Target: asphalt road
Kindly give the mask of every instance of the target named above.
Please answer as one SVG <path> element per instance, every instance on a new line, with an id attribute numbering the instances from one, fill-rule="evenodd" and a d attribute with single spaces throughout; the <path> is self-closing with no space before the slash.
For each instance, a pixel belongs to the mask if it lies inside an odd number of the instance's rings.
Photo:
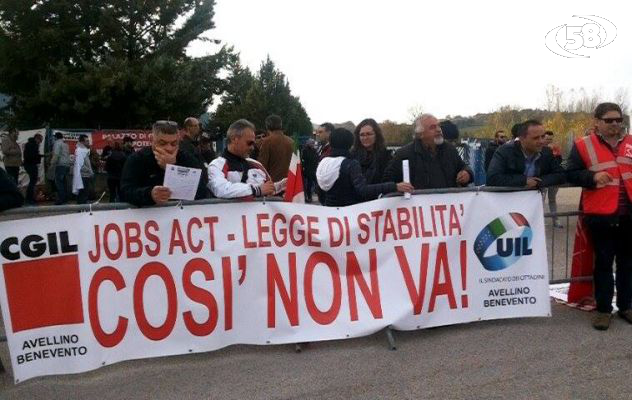
<path id="1" fill-rule="evenodd" d="M 0 398 L 6 399 L 342 399 L 630 399 L 632 391 L 632 325 L 615 318 L 609 331 L 601 332 L 591 329 L 589 313 L 554 304 L 552 318 L 519 319 L 482 322 L 409 332 L 395 332 L 398 350 L 389 351 L 384 332 L 358 339 L 313 343 L 298 355 L 290 345 L 264 346 L 235 346 L 215 352 L 123 362 L 84 374 L 36 378 L 14 386 L 9 373 L 0 373 Z M 6 346 L 0 346 L 1 351 L 6 352 Z"/>

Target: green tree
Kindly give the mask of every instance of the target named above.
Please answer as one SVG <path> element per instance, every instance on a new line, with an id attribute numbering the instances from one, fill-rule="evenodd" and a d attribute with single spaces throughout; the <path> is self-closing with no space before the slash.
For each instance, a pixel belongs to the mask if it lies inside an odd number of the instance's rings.
<path id="1" fill-rule="evenodd" d="M 187 116 L 202 114 L 212 103 L 213 96 L 224 92 L 224 81 L 217 76 L 233 55 L 229 48 L 222 47 L 216 54 L 198 58 L 187 57 L 186 48 L 193 40 L 202 40 L 201 35 L 213 28 L 214 0 L 106 0 L 102 1 L 80 0 L 2 0 L 0 7 L 0 91 L 12 96 L 11 115 L 4 114 L 4 119 L 13 118 L 15 123 L 25 126 L 36 126 L 47 122 L 57 126 L 127 128 L 148 126 L 153 120 L 165 118 L 181 121 Z"/>
<path id="2" fill-rule="evenodd" d="M 239 118 L 245 118 L 254 123 L 257 128 L 265 129 L 265 118 L 271 114 L 277 114 L 282 118 L 285 132 L 292 137 L 309 136 L 312 131 L 311 122 L 298 97 L 292 95 L 289 83 L 283 73 L 277 69 L 269 57 L 262 64 L 256 76 L 252 74 L 248 68 L 244 68 L 238 61 L 232 64 L 227 82 L 227 89 L 221 98 L 221 102 L 212 118 L 212 125 L 224 133 L 230 124 Z"/>

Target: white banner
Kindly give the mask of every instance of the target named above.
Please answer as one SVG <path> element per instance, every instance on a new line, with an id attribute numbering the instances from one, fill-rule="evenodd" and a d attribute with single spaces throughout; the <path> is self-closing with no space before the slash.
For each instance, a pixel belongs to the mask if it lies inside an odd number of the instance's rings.
<path id="1" fill-rule="evenodd" d="M 274 202 L 225 204 L 96 212 L 0 223 L 0 258 L 3 270 L 0 285 L 0 299 L 16 382 L 42 375 L 83 372 L 124 360 L 215 350 L 233 344 L 280 344 L 356 337 L 370 334 L 390 325 L 400 331 L 489 319 L 550 315 L 546 250 L 541 197 L 537 191 L 508 193 L 475 192 L 388 198 L 343 208 Z"/>

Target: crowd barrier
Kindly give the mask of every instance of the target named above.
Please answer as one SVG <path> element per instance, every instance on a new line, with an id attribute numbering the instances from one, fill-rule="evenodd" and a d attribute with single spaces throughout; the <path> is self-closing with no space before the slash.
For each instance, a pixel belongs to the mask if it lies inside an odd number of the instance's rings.
<path id="1" fill-rule="evenodd" d="M 99 293 L 100 282 L 112 281 L 116 287 L 115 294 L 134 281 L 134 310 L 90 302 L 90 324 L 75 333 L 68 325 L 56 334 L 60 337 L 76 338 L 90 350 L 83 366 L 45 368 L 28 358 L 37 352 L 25 352 L 23 343 L 17 359 L 36 369 L 18 371 L 22 379 L 48 374 L 86 371 L 102 365 L 120 360 L 211 350 L 238 343 L 275 344 L 357 337 L 385 328 L 391 348 L 395 348 L 391 328 L 405 330 L 488 319 L 549 315 L 547 262 L 543 248 L 555 251 L 556 242 L 546 245 L 541 196 L 521 190 L 485 186 L 415 191 L 410 203 L 390 195 L 383 199 L 351 206 L 341 214 L 337 208 L 288 204 L 275 197 L 248 202 L 213 199 L 189 202 L 174 202 L 158 207 L 149 207 L 138 213 L 128 203 L 111 203 L 17 208 L 0 213 L 0 221 L 25 220 L 15 228 L 17 238 L 35 232 L 63 242 L 60 231 L 70 226 L 86 234 L 67 243 L 78 243 L 83 252 L 76 260 L 88 261 L 80 292 Z M 157 264 L 166 263 L 172 274 L 180 274 L 180 262 L 188 264 L 175 283 L 189 297 L 177 300 L 208 307 L 208 315 L 223 309 L 228 314 L 208 325 L 197 322 L 196 311 L 184 312 L 184 321 L 169 325 L 171 304 L 163 326 L 159 327 L 144 312 L 156 312 L 137 298 L 137 289 L 142 293 L 150 276 L 163 276 L 165 284 L 158 292 L 170 291 L 170 278 L 161 275 L 166 269 Z M 220 215 L 221 225 L 215 235 L 227 256 L 208 261 L 216 268 L 215 278 L 224 282 L 222 302 L 209 299 L 187 273 L 208 271 L 207 280 L 213 279 L 212 266 L 191 255 L 171 255 L 186 247 L 182 235 L 188 235 L 189 251 L 202 243 L 195 230 L 212 215 Z M 160 225 L 160 242 L 155 235 L 156 255 L 134 276 L 138 264 L 111 254 L 113 248 L 99 250 L 110 233 L 127 226 L 127 221 L 141 227 Z M 18 306 L 11 311 L 14 353 L 17 339 L 32 344 L 22 333 L 56 324 L 19 314 Z M 232 308 L 249 311 L 245 304 L 256 299 L 263 308 L 262 297 L 267 299 L 267 323 L 258 315 L 232 315 Z M 139 325 L 126 335 L 131 342 L 120 346 L 120 321 L 107 319 L 122 313 Z M 506 238 L 503 251 L 498 238 L 498 255 L 488 256 L 484 249 L 495 243 L 494 234 L 498 236 L 521 227 L 517 238 Z M 255 322 L 268 327 L 267 331 L 253 329 L 229 333 L 234 327 Z M 163 348 L 137 346 L 144 337 L 165 341 Z M 95 338 L 104 348 L 119 347 L 119 353 L 94 354 Z M 41 220 L 46 229 L 27 219 L 66 214 L 68 220 L 52 219 Z M 377 272 L 385 277 L 383 297 L 390 300 L 380 305 Z M 284 239 L 275 235 L 275 222 L 288 220 Z M 521 292 L 507 291 L 505 283 L 523 280 Z M 64 316 L 63 324 L 77 324 L 83 315 Z M 331 291 L 333 278 L 333 291 L 329 300 L 319 299 L 319 290 Z M 193 340 L 204 333 L 214 337 L 209 343 Z M 293 237 L 292 220 L 304 223 Z M 306 260 L 305 271 L 295 267 L 296 259 Z M 305 286 L 296 292 L 297 271 Z M 517 270 L 509 268 L 511 277 L 502 271 L 516 263 L 522 266 Z M 526 255 L 531 257 L 534 268 L 519 259 Z M 241 290 L 243 297 L 230 300 L 234 290 Z M 183 335 L 190 335 L 191 344 L 178 342 Z M 313 238 L 318 236 L 324 246 L 320 252 Z M 99 315 L 106 315 L 105 328 L 100 328 Z M 246 256 L 258 266 L 246 268 Z M 331 308 L 323 310 L 322 301 L 332 301 Z M 243 243 L 233 243 L 238 235 L 243 235 Z M 232 279 L 231 261 L 238 270 Z M 83 271 L 82 263 L 75 261 L 74 267 Z M 224 331 L 211 334 L 221 324 Z M 103 234 L 103 243 L 94 240 Z M 113 260 L 106 264 L 105 253 Z M 444 311 L 432 313 L 435 306 Z M 149 292 L 157 289 L 148 283 Z M 558 214 L 570 218 L 573 213 Z M 302 332 L 291 331 L 296 325 Z M 168 215 L 160 208 L 170 208 Z M 526 304 L 516 308 L 504 306 Z"/>

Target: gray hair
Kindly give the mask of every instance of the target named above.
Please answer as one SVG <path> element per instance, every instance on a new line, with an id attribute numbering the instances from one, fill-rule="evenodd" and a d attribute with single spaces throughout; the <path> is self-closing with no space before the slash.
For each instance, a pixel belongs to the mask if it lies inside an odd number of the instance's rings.
<path id="1" fill-rule="evenodd" d="M 413 126 L 414 127 L 414 131 L 417 135 L 417 133 L 422 133 L 423 131 L 423 127 L 421 123 L 422 121 L 423 120 L 431 117 L 436 119 L 436 118 L 433 114 L 427 113 L 423 113 L 415 119 Z"/>
<path id="2" fill-rule="evenodd" d="M 241 137 L 246 129 L 250 129 L 254 131 L 256 127 L 251 122 L 245 119 L 239 119 L 231 124 L 228 129 L 227 134 L 227 138 L 229 143 L 235 139 Z"/>

